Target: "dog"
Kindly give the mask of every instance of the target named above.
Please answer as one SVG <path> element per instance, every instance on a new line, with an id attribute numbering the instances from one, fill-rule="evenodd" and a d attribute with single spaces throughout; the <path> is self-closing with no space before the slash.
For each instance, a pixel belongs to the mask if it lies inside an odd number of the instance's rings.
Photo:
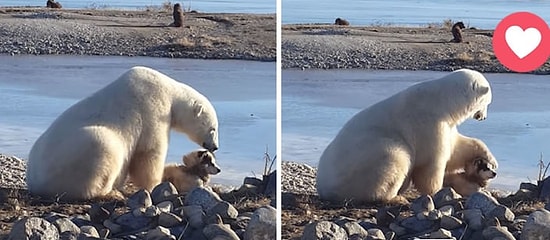
<path id="1" fill-rule="evenodd" d="M 463 172 L 454 173 L 446 173 L 443 186 L 446 187 L 451 187 L 458 193 L 466 197 L 486 187 L 491 179 L 495 178 L 497 174 L 495 170 L 496 166 L 495 166 L 488 161 L 488 159 L 482 158 L 478 158 L 473 161 L 467 164 Z"/>
<path id="2" fill-rule="evenodd" d="M 175 186 L 179 193 L 186 193 L 195 187 L 203 186 L 207 185 L 210 179 L 210 175 L 215 175 L 221 172 L 220 167 L 216 164 L 215 157 L 212 153 L 205 149 L 201 149 L 189 153 L 183 156 L 182 160 L 184 164 L 180 165 L 173 164 L 165 166 L 162 181 L 165 182 L 170 182 Z"/>
<path id="3" fill-rule="evenodd" d="M 452 27 L 451 31 L 453 35 L 453 40 L 452 38 L 451 42 L 459 43 L 461 43 L 463 42 L 462 31 L 465 27 L 464 23 L 462 22 L 456 22 Z"/>
<path id="4" fill-rule="evenodd" d="M 46 7 L 49 8 L 60 8 L 58 9 L 62 8 L 62 5 L 58 2 L 56 2 L 52 0 L 47 0 Z"/>
<path id="5" fill-rule="evenodd" d="M 182 27 L 184 18 L 183 11 L 181 5 L 178 3 L 176 3 L 173 8 L 173 17 L 174 21 L 171 25 L 171 26 L 176 27 Z"/>
<path id="6" fill-rule="evenodd" d="M 347 20 L 340 18 L 336 18 L 335 23 L 333 24 L 338 25 L 340 25 L 349 26 L 350 24 Z"/>

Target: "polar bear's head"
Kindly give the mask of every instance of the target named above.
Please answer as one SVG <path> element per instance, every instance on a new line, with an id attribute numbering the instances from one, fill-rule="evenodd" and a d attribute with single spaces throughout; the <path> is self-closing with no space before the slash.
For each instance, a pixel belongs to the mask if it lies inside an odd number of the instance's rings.
<path id="1" fill-rule="evenodd" d="M 472 118 L 480 121 L 486 119 L 488 106 L 492 100 L 492 94 L 490 85 L 486 78 L 480 73 L 476 71 L 467 69 L 462 69 L 453 72 L 449 75 L 445 77 L 445 79 L 455 83 L 448 86 L 461 94 L 459 97 L 452 100 L 457 108 L 455 113 L 458 118 L 455 118 L 456 123 L 460 123 L 468 118 Z M 459 101 L 459 98 L 464 99 Z M 443 94 L 449 94 L 448 92 Z"/>
<path id="2" fill-rule="evenodd" d="M 202 147 L 212 152 L 216 151 L 219 147 L 218 142 L 218 121 L 215 109 L 207 99 L 199 93 L 195 92 L 194 99 L 188 99 L 188 94 L 187 96 L 176 101 L 172 107 L 171 127 L 176 130 L 185 133 L 189 139 L 198 144 Z"/>

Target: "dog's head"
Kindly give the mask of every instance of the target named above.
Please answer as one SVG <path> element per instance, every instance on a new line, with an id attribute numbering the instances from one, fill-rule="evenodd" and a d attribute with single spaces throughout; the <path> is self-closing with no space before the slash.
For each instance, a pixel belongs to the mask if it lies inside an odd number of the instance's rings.
<path id="1" fill-rule="evenodd" d="M 454 24 L 455 26 L 460 28 L 463 29 L 465 28 L 465 26 L 463 22 L 458 22 Z"/>
<path id="2" fill-rule="evenodd" d="M 465 169 L 466 174 L 477 180 L 481 186 L 483 186 L 487 185 L 488 181 L 496 177 L 497 173 L 496 172 L 496 166 L 493 164 L 486 158 L 485 158 L 480 157 L 473 160 L 472 164 L 468 164 Z"/>
<path id="3" fill-rule="evenodd" d="M 209 151 L 205 149 L 199 149 L 201 150 L 194 151 L 190 153 L 183 156 L 183 162 L 186 166 L 195 168 L 198 167 L 204 169 L 207 174 L 215 175 L 222 171 L 216 163 L 214 154 Z"/>

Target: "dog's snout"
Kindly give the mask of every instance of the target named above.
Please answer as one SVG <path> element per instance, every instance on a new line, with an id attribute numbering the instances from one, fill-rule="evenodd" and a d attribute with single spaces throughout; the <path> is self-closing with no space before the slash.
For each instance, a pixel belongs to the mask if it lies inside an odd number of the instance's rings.
<path id="1" fill-rule="evenodd" d="M 221 171 L 221 169 L 220 168 L 216 168 L 216 173 L 220 173 Z"/>
<path id="2" fill-rule="evenodd" d="M 493 171 L 492 172 L 492 176 L 493 178 L 496 177 L 497 173 Z"/>

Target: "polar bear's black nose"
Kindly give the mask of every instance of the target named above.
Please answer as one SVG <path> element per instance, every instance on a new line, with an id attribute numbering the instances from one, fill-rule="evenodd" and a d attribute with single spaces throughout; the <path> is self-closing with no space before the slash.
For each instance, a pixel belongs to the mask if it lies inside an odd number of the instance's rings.
<path id="1" fill-rule="evenodd" d="M 219 148 L 215 145 L 211 145 L 205 142 L 202 145 L 202 147 L 206 149 L 211 152 L 213 152 L 217 150 Z"/>

